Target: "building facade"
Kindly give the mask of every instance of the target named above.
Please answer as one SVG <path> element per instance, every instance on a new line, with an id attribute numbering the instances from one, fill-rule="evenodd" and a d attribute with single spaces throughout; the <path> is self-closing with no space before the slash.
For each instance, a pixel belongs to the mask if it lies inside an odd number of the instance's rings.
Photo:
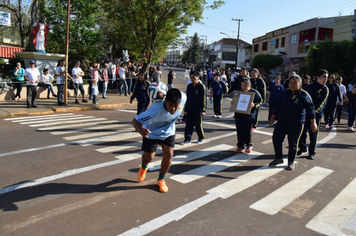
<path id="1" fill-rule="evenodd" d="M 287 73 L 294 71 L 299 74 L 305 74 L 307 66 L 305 58 L 307 57 L 309 48 L 316 43 L 323 40 L 328 39 L 336 41 L 347 40 L 351 40 L 352 38 L 353 22 L 354 16 L 350 15 L 351 16 L 344 16 L 324 18 L 318 17 L 303 22 L 270 32 L 263 36 L 253 39 L 253 57 L 259 54 L 267 54 L 278 55 L 282 57 L 283 63 L 275 72 Z"/>

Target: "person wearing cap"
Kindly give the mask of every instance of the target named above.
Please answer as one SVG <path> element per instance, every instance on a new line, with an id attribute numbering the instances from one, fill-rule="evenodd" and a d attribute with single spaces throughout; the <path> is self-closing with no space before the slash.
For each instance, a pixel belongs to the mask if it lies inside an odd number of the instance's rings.
<path id="1" fill-rule="evenodd" d="M 137 101 L 137 115 L 138 115 L 147 110 L 147 108 L 150 102 L 149 89 L 150 83 L 148 80 L 146 72 L 144 70 L 140 70 L 139 74 L 138 75 L 138 81 L 136 85 L 133 93 L 131 97 L 130 98 L 130 103 L 131 105 L 133 101 L 136 97 Z"/>
<path id="2" fill-rule="evenodd" d="M 40 80 L 40 73 L 38 69 L 36 67 L 35 69 L 35 64 L 34 60 L 30 60 L 30 65 L 25 71 L 24 77 L 26 81 L 27 95 L 27 106 L 28 108 L 33 107 L 37 108 L 37 106 L 35 102 L 37 94 L 37 85 Z"/>
<path id="3" fill-rule="evenodd" d="M 85 94 L 83 86 L 83 81 L 82 76 L 84 76 L 84 73 L 80 67 L 80 61 L 77 61 L 74 68 L 72 69 L 72 73 L 73 77 L 74 87 L 75 103 L 78 104 L 79 104 L 78 97 L 78 89 L 79 89 L 82 95 L 82 102 L 87 102 L 89 101 L 85 100 Z"/>
<path id="4" fill-rule="evenodd" d="M 289 84 L 289 88 L 283 91 L 280 96 L 268 125 L 272 126 L 273 122 L 278 118 L 278 120 L 273 133 L 273 144 L 275 152 L 275 159 L 268 165 L 271 167 L 284 163 L 283 158 L 283 143 L 286 135 L 288 135 L 288 141 L 289 145 L 288 150 L 288 165 L 286 170 L 295 170 L 295 165 L 294 161 L 296 156 L 298 143 L 299 138 L 302 132 L 305 121 L 309 118 L 308 124 L 311 131 L 316 133 L 317 127 L 313 102 L 311 97 L 305 90 L 301 89 L 302 83 L 301 78 L 297 75 L 293 75 L 290 79 Z"/>

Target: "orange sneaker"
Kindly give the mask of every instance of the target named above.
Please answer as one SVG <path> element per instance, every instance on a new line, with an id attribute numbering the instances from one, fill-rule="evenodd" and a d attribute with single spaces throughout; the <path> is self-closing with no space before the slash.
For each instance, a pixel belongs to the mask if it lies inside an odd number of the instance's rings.
<path id="1" fill-rule="evenodd" d="M 159 187 L 159 191 L 163 193 L 169 192 L 168 191 L 168 187 L 166 185 L 165 180 L 161 179 L 159 180 L 157 180 L 157 184 Z"/>
<path id="2" fill-rule="evenodd" d="M 147 170 L 149 169 L 147 168 L 148 169 L 143 169 L 141 166 L 140 169 L 137 175 L 137 178 L 139 182 L 141 182 L 145 179 Z"/>

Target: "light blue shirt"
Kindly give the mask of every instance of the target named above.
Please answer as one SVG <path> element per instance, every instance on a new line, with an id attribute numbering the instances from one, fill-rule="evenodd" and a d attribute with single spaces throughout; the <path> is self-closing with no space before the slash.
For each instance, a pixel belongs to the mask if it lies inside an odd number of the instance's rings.
<path id="1" fill-rule="evenodd" d="M 174 114 L 170 114 L 164 107 L 164 100 L 159 102 L 155 102 L 144 112 L 136 116 L 135 118 L 139 123 L 143 124 L 143 128 L 146 128 L 152 132 L 148 136 L 149 139 L 154 139 L 165 140 L 166 138 L 175 134 L 176 127 L 175 126 L 175 122 L 179 117 L 184 107 L 186 101 L 186 97 L 185 93 L 181 92 L 182 97 L 181 102 L 177 110 Z"/>

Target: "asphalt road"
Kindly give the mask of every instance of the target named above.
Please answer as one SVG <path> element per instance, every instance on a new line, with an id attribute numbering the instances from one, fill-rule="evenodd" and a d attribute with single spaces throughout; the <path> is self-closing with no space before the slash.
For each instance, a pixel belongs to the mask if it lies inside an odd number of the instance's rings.
<path id="1" fill-rule="evenodd" d="M 213 119 L 212 104 L 208 104 L 207 114 L 203 123 L 206 139 L 202 144 L 196 144 L 197 136 L 193 134 L 193 144 L 183 146 L 178 144 L 183 141 L 184 124 L 177 123 L 177 142 L 172 165 L 166 179 L 169 193 L 160 193 L 156 184 L 162 154 L 158 151 L 144 182 L 138 183 L 136 177 L 141 160 L 140 136 L 134 132 L 131 122 L 135 115 L 135 108 L 124 110 L 98 110 L 31 117 L 23 117 L 4 119 L 0 122 L 1 139 L 0 150 L 0 235 L 190 235 L 356 235 L 355 134 L 343 132 L 346 127 L 346 115 L 334 131 L 322 129 L 319 136 L 319 147 L 314 161 L 298 157 L 295 171 L 284 171 L 285 164 L 277 168 L 268 168 L 267 164 L 274 158 L 272 142 L 273 127 L 267 125 L 267 105 L 262 108 L 258 130 L 252 134 L 254 145 L 252 154 L 235 154 L 236 134 L 232 114 L 229 110 L 230 100 L 225 98 L 223 104 L 223 119 Z M 179 72 L 175 85 L 183 90 L 185 83 L 183 72 Z M 286 155 L 288 144 L 284 143 Z"/>

